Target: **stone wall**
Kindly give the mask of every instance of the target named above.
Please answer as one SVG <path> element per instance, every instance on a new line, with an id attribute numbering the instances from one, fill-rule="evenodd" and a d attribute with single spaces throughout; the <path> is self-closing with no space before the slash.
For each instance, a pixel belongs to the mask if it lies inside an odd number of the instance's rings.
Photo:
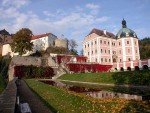
<path id="1" fill-rule="evenodd" d="M 14 113 L 15 111 L 16 98 L 17 94 L 17 88 L 15 83 L 16 79 L 13 79 L 13 80 L 9 82 L 6 88 L 0 96 L 0 113 Z"/>
<path id="2" fill-rule="evenodd" d="M 61 47 L 68 48 L 68 41 L 65 39 L 56 39 L 55 42 L 55 46 L 57 47 Z"/>
<path id="3" fill-rule="evenodd" d="M 41 66 L 41 58 L 39 57 L 28 57 L 30 56 L 27 57 L 23 56 L 25 57 L 21 56 L 17 56 L 13 57 L 11 62 L 10 65 L 10 66 L 19 65 L 28 65 Z"/>
<path id="4" fill-rule="evenodd" d="M 58 65 L 51 56 L 47 57 L 35 57 L 27 56 L 29 57 L 25 56 L 16 56 L 14 57 L 13 57 L 11 62 L 9 66 L 9 72 L 8 70 L 9 77 L 9 81 L 13 80 L 14 78 L 14 67 L 17 65 L 23 65 L 27 66 L 31 65 L 39 67 L 42 66 L 46 67 L 44 66 L 49 66 L 53 68 L 56 75 L 57 73 L 57 71 Z"/>

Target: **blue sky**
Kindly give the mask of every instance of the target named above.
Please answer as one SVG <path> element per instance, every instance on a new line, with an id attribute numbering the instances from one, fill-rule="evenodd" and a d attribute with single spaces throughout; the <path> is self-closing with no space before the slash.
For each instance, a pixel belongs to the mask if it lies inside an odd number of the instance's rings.
<path id="1" fill-rule="evenodd" d="M 0 0 L 0 30 L 5 29 L 10 33 L 14 33 L 20 29 L 26 27 L 31 29 L 34 35 L 44 33 L 50 32 L 59 37 L 63 34 L 65 38 L 77 40 L 78 45 L 77 51 L 78 49 L 79 53 L 82 48 L 82 42 L 85 36 L 94 28 L 101 29 L 101 30 L 106 29 L 106 30 L 115 34 L 118 32 L 121 27 L 121 22 L 124 16 L 127 23 L 127 27 L 135 31 L 139 39 L 150 36 L 150 0 Z"/>

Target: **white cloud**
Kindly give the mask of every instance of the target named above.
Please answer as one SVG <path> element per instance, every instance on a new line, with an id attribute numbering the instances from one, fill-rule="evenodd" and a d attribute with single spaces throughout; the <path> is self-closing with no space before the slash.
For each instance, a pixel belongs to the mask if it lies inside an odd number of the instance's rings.
<path id="1" fill-rule="evenodd" d="M 99 23 L 107 21 L 109 18 L 110 17 L 104 16 L 99 18 L 98 19 L 97 17 L 96 22 L 101 22 Z"/>
<path id="2" fill-rule="evenodd" d="M 100 6 L 93 3 L 88 3 L 90 4 L 86 4 L 86 7 L 90 9 L 96 9 L 100 8 Z"/>
<path id="3" fill-rule="evenodd" d="M 94 27 L 98 24 L 108 20 L 109 18 L 105 16 L 103 17 L 98 17 L 98 16 L 95 12 L 95 15 L 91 14 L 93 10 L 93 12 L 98 10 L 100 6 L 92 4 L 87 4 L 86 6 L 91 9 L 91 13 L 89 13 L 82 9 L 81 7 L 77 6 L 76 5 L 75 10 L 69 11 L 64 11 L 61 9 L 56 10 L 55 13 L 51 12 L 47 10 L 43 11 L 44 17 L 35 13 L 31 11 L 26 12 L 22 12 L 20 11 L 21 7 L 29 3 L 29 0 L 23 0 L 23 2 L 19 2 L 19 4 L 16 4 L 16 1 L 22 1 L 20 0 L 15 0 L 15 2 L 11 4 L 9 2 L 12 0 L 3 0 L 3 5 L 0 9 L 0 15 L 1 19 L 6 20 L 8 20 L 3 23 L 0 23 L 0 29 L 4 29 L 4 28 L 9 31 L 7 32 L 14 33 L 20 29 L 26 27 L 32 30 L 34 35 L 44 33 L 50 32 L 56 35 L 60 35 L 63 34 L 68 38 L 74 38 L 80 41 L 77 43 L 81 46 L 78 47 L 79 50 L 79 48 L 81 49 L 82 44 L 82 40 L 80 40 L 81 36 L 84 38 L 86 31 Z"/>
<path id="4" fill-rule="evenodd" d="M 8 7 L 12 6 L 17 8 L 21 8 L 20 7 L 29 3 L 29 0 L 12 0 L 14 1 L 10 0 L 2 0 L 2 6 Z"/>

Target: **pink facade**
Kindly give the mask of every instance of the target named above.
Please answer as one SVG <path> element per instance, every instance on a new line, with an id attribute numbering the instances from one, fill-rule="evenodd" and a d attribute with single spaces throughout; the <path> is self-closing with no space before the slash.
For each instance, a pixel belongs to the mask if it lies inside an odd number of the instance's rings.
<path id="1" fill-rule="evenodd" d="M 116 39 L 115 35 L 111 33 L 107 32 L 105 33 L 104 31 L 96 29 L 93 29 L 90 33 L 90 34 L 85 37 L 83 43 L 83 49 L 84 57 L 85 55 L 88 59 L 88 62 L 94 62 L 105 65 L 113 65 L 113 68 L 120 70 L 120 68 L 124 68 L 122 69 L 126 70 L 129 68 L 131 68 L 132 69 L 139 65 L 138 60 L 140 60 L 139 49 L 138 41 L 137 37 L 128 37 L 120 38 Z"/>

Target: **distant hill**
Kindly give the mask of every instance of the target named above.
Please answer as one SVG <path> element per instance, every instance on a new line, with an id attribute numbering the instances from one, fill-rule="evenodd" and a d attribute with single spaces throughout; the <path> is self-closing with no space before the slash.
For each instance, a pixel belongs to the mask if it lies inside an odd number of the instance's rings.
<path id="1" fill-rule="evenodd" d="M 150 37 L 146 37 L 146 38 L 139 40 L 139 45 L 140 55 L 140 59 L 146 59 L 150 58 Z"/>

